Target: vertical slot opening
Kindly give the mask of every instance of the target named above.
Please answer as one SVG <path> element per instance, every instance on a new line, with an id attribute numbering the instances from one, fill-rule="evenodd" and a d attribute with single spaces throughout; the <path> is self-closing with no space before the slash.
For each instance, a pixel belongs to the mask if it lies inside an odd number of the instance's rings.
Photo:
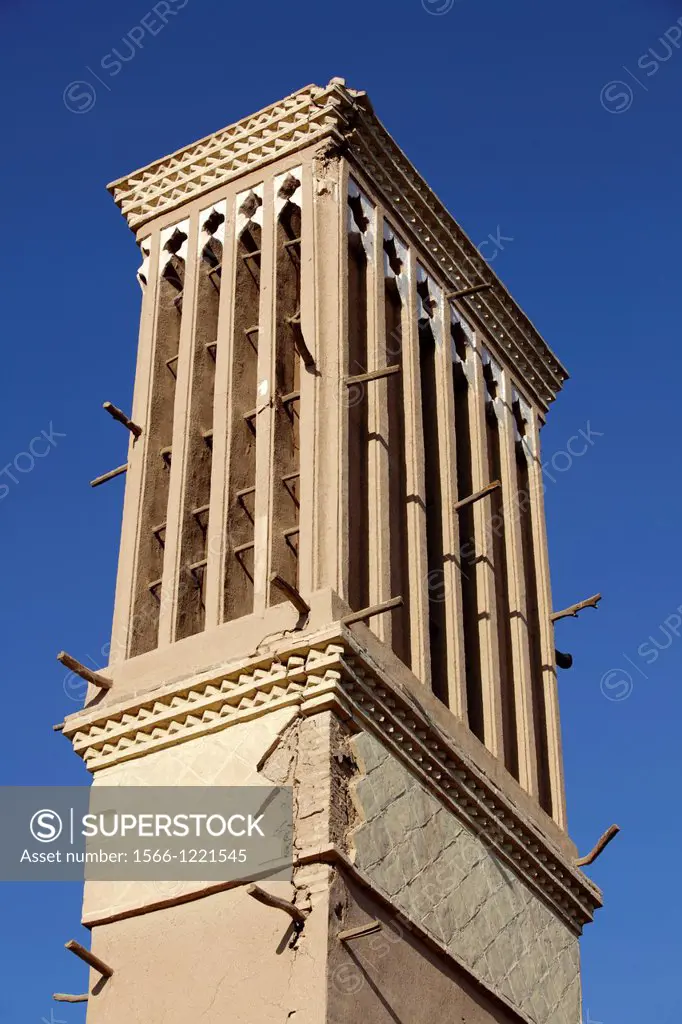
<path id="1" fill-rule="evenodd" d="M 509 601 L 509 586 L 504 519 L 504 505 L 502 488 L 498 488 L 490 495 L 490 526 L 494 572 L 494 582 L 499 650 L 500 691 L 505 765 L 511 774 L 518 779 L 518 744 L 512 656 L 511 615 Z M 495 409 L 496 383 L 491 371 L 491 367 L 488 363 L 484 369 L 489 398 L 486 409 L 486 431 L 488 463 L 490 480 L 502 480 L 501 444 L 499 426 Z"/>
<path id="2" fill-rule="evenodd" d="M 442 499 L 440 473 L 440 451 L 437 414 L 438 402 L 436 353 L 435 339 L 429 321 L 419 320 L 419 348 L 424 455 L 426 515 L 427 560 L 429 580 L 442 579 L 444 560 L 443 544 Z M 447 704 L 447 664 L 445 610 L 441 587 L 430 588 L 429 613 L 429 635 L 430 645 L 432 690 L 439 699 Z"/>
<path id="3" fill-rule="evenodd" d="M 461 582 L 464 652 L 466 683 L 468 726 L 483 743 L 485 738 L 480 649 L 475 527 L 475 505 L 468 505 L 459 510 L 459 565 Z M 471 495 L 474 489 L 473 482 L 470 415 L 470 388 L 462 366 L 468 356 L 464 334 L 459 324 L 452 324 L 452 338 L 459 361 L 453 361 L 453 371 L 457 481 L 457 492 L 460 499 Z"/>
<path id="4" fill-rule="evenodd" d="M 166 261 L 159 281 L 151 391 L 151 406 L 148 422 L 147 444 L 132 620 L 130 628 L 130 656 L 134 657 L 157 647 L 170 472 L 177 359 L 179 354 L 185 262 L 177 253 L 188 237 L 178 229 L 166 244 L 162 259 Z"/>
<path id="5" fill-rule="evenodd" d="M 392 611 L 392 647 L 396 655 L 409 667 L 411 663 L 410 609 L 409 598 L 409 556 L 405 432 L 404 372 L 387 377 L 388 433 L 389 445 L 390 572 L 391 596 L 403 596 L 403 604 Z M 387 279 L 385 288 L 386 364 L 403 366 L 403 334 L 402 325 L 404 309 L 395 280 Z"/>
<path id="6" fill-rule="evenodd" d="M 254 597 L 254 530 L 255 510 L 257 367 L 259 338 L 261 247 L 261 230 L 259 225 L 249 222 L 240 234 L 236 246 L 234 280 L 234 302 L 230 396 L 229 451 L 226 526 L 226 561 L 225 565 L 223 617 L 226 622 L 253 613 Z M 249 209 L 257 210 L 258 205 L 254 199 Z"/>
<path id="7" fill-rule="evenodd" d="M 529 473 L 526 454 L 520 441 L 517 445 L 516 469 L 517 473 L 518 503 L 521 533 L 524 577 L 525 583 L 533 707 L 534 733 L 538 773 L 539 804 L 551 816 L 553 812 L 551 786 L 546 703 L 544 686 L 536 561 L 535 556 Z"/>
<path id="8" fill-rule="evenodd" d="M 348 513 L 349 557 L 348 602 L 353 609 L 358 610 L 370 605 L 369 557 L 368 424 L 368 404 L 366 398 L 366 386 L 361 384 L 347 389 L 349 454 Z M 355 376 L 366 372 L 368 363 L 368 268 L 367 259 L 359 234 L 349 232 L 348 257 L 348 339 L 349 343 L 348 376 Z"/>
<path id="9" fill-rule="evenodd" d="M 198 633 L 205 628 L 205 600 L 208 512 L 210 497 L 212 446 L 210 442 L 213 420 L 216 357 L 220 295 L 220 269 L 222 261 L 222 245 L 217 238 L 209 238 L 202 250 L 198 270 L 188 442 L 187 446 L 180 556 L 181 571 L 178 588 L 178 604 L 175 637 L 179 639 Z"/>
<path id="10" fill-rule="evenodd" d="M 275 390 L 274 437 L 272 494 L 271 569 L 298 590 L 299 563 L 298 542 L 300 490 L 299 485 L 300 463 L 300 386 L 301 360 L 296 347 L 296 321 L 300 322 L 301 302 L 301 256 L 300 241 L 302 220 L 300 207 L 290 200 L 283 207 L 276 226 Z M 282 603 L 287 598 L 278 588 L 271 588 L 270 604 Z M 291 191 L 298 184 L 292 177 L 289 187 L 286 180 L 282 190 Z"/>

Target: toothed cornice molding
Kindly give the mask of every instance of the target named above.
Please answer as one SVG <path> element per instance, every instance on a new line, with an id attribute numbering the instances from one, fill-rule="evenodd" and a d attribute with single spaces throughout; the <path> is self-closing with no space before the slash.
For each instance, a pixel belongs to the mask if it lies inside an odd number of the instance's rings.
<path id="1" fill-rule="evenodd" d="M 205 679 L 124 702 L 119 706 L 104 708 L 85 717 L 73 716 L 66 721 L 63 731 L 92 772 L 225 728 L 286 706 L 300 704 L 311 694 L 318 695 L 339 679 L 338 658 L 343 649 L 331 643 L 321 650 L 311 649 L 304 655 L 293 653 L 284 661 L 278 656 L 265 665 L 262 661 L 222 673 L 216 678 Z"/>
<path id="2" fill-rule="evenodd" d="M 243 174 L 311 143 L 334 132 L 345 120 L 342 107 L 352 104 L 352 93 L 333 82 L 326 88 L 310 85 L 266 108 L 108 185 L 109 190 L 133 230 L 152 218 L 169 211 Z"/>
<path id="3" fill-rule="evenodd" d="M 543 410 L 547 408 L 569 375 L 523 311 L 519 307 L 476 248 L 378 120 L 366 94 L 346 87 L 341 79 L 334 79 L 325 87 L 310 85 L 265 109 L 110 184 L 109 189 L 133 230 L 256 168 L 328 138 L 335 138 L 343 151 L 386 201 L 393 219 L 398 211 L 402 229 L 420 243 L 447 290 L 456 291 L 484 282 L 492 283 L 492 289 L 472 297 L 467 303 L 467 317 L 498 345 Z"/>
<path id="4" fill-rule="evenodd" d="M 246 660 L 211 677 L 166 686 L 161 691 L 84 711 L 67 719 L 63 730 L 92 772 L 291 706 L 308 715 L 330 709 L 359 728 L 370 729 L 427 784 L 432 791 L 553 907 L 566 923 L 578 933 L 602 904 L 600 890 L 564 856 L 498 787 L 466 756 L 420 707 L 401 692 L 346 628 L 306 646 L 281 650 L 264 660 L 263 656 Z"/>

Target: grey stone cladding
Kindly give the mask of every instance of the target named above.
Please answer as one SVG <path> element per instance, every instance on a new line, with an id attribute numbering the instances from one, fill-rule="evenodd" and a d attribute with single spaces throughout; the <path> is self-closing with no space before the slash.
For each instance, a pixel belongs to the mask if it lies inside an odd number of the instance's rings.
<path id="1" fill-rule="evenodd" d="M 371 735 L 364 732 L 353 739 L 354 752 L 363 774 L 353 784 L 355 801 L 360 821 L 352 836 L 356 864 L 407 917 L 452 951 L 453 956 L 489 989 L 500 995 L 536 1024 L 580 1024 L 581 1004 L 578 938 L 477 836 L 419 782 L 409 769 Z"/>

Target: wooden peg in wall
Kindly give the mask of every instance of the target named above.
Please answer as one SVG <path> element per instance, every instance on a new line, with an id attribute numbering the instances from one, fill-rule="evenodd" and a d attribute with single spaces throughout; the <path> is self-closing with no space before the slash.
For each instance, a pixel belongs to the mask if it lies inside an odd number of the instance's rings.
<path id="1" fill-rule="evenodd" d="M 490 289 L 494 286 L 489 283 L 478 284 L 446 295 L 446 299 L 450 301 L 455 301 Z"/>
<path id="2" fill-rule="evenodd" d="M 347 942 L 354 939 L 378 933 L 382 930 L 383 926 L 381 922 L 377 920 L 371 920 L 363 925 L 353 928 L 348 929 L 338 933 L 337 938 L 339 942 Z"/>
<path id="3" fill-rule="evenodd" d="M 136 439 L 142 434 L 142 428 L 131 420 L 121 409 L 109 402 L 104 402 L 103 407 L 109 414 L 114 419 L 123 425 L 133 434 Z"/>
<path id="4" fill-rule="evenodd" d="M 392 365 L 369 372 L 353 376 L 346 377 L 344 383 L 349 387 L 362 383 L 371 382 L 386 378 L 395 374 L 402 372 L 402 367 L 396 363 Z"/>
<path id="5" fill-rule="evenodd" d="M 280 897 L 276 896 L 254 883 L 247 887 L 247 894 L 266 906 L 281 910 L 290 916 L 294 923 L 301 925 L 305 923 L 306 914 L 301 908 Z"/>
<path id="6" fill-rule="evenodd" d="M 75 940 L 69 940 L 65 945 L 66 949 L 72 952 L 91 967 L 100 973 L 102 977 L 107 978 L 113 976 L 114 970 L 105 963 L 98 957 Z"/>
<path id="7" fill-rule="evenodd" d="M 283 593 L 299 612 L 301 616 L 308 616 L 311 608 L 296 588 L 277 573 L 273 573 L 270 577 L 270 583 Z"/>
<path id="8" fill-rule="evenodd" d="M 497 480 L 491 483 L 477 492 L 455 503 L 454 510 L 458 511 L 480 500 L 501 487 L 501 481 Z"/>
<path id="9" fill-rule="evenodd" d="M 594 862 L 607 846 L 620 831 L 620 827 L 614 824 L 602 835 L 593 849 L 587 856 L 577 859 L 574 863 L 579 867 L 586 866 Z"/>
<path id="10" fill-rule="evenodd" d="M 128 468 L 128 464 L 124 464 L 111 471 L 108 472 L 94 479 L 90 483 L 90 487 L 96 487 L 126 472 Z"/>
<path id="11" fill-rule="evenodd" d="M 357 622 L 383 614 L 403 605 L 403 597 L 401 596 L 348 614 L 341 619 L 342 625 L 351 625 Z"/>
<path id="12" fill-rule="evenodd" d="M 61 651 L 57 656 L 57 660 L 72 672 L 92 685 L 103 690 L 109 690 L 112 685 L 112 681 L 99 673 L 94 672 L 83 665 L 64 651 Z"/>
<path id="13" fill-rule="evenodd" d="M 602 599 L 602 594 L 597 594 L 585 600 L 558 612 L 554 612 L 551 616 L 551 621 L 554 622 L 567 617 L 577 617 L 581 611 L 589 607 L 597 608 L 599 603 Z"/>

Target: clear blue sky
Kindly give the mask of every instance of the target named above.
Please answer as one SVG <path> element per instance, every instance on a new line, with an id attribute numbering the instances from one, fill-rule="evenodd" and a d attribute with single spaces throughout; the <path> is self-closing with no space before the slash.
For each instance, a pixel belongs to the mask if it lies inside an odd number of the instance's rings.
<path id="1" fill-rule="evenodd" d="M 574 654 L 575 668 L 560 679 L 571 835 L 584 853 L 613 821 L 624 830 L 589 873 L 605 891 L 606 906 L 583 939 L 585 1018 L 607 1024 L 678 1023 L 682 1014 L 678 940 L 681 903 L 678 875 L 682 640 L 661 630 L 682 603 L 680 564 L 680 223 L 682 50 L 659 40 L 682 16 L 680 0 L 580 0 L 570 5 L 527 0 L 349 0 L 341 6 L 308 1 L 227 3 L 216 0 L 170 0 L 176 11 L 162 32 L 153 18 L 134 56 L 115 73 L 114 49 L 131 56 L 122 38 L 150 12 L 150 1 L 0 0 L 2 234 L 1 259 L 3 366 L 0 467 L 10 463 L 43 431 L 56 431 L 48 454 L 0 476 L 0 510 L 3 711 L 0 783 L 77 783 L 88 776 L 52 725 L 77 706 L 66 693 L 54 655 L 61 647 L 99 663 L 109 634 L 123 481 L 91 493 L 87 481 L 123 461 L 125 438 L 100 409 L 103 400 L 130 405 L 139 303 L 135 244 L 104 184 L 314 81 L 323 84 L 336 74 L 369 92 L 377 113 L 474 241 L 505 236 L 492 264 L 572 374 L 543 434 L 549 473 L 547 496 L 555 608 L 602 590 L 603 607 L 557 627 L 558 645 Z M 83 991 L 86 971 L 62 944 L 81 935 L 77 886 L 0 886 L 3 943 L 0 1018 L 16 1024 L 83 1020 L 82 1007 L 63 1007 L 50 1018 L 52 991 Z M 590 423 L 594 443 L 581 458 L 561 455 L 571 437 Z M 71 113 L 64 104 L 64 90 L 81 79 L 96 89 L 66 94 L 77 108 L 95 100 L 87 113 Z"/>

